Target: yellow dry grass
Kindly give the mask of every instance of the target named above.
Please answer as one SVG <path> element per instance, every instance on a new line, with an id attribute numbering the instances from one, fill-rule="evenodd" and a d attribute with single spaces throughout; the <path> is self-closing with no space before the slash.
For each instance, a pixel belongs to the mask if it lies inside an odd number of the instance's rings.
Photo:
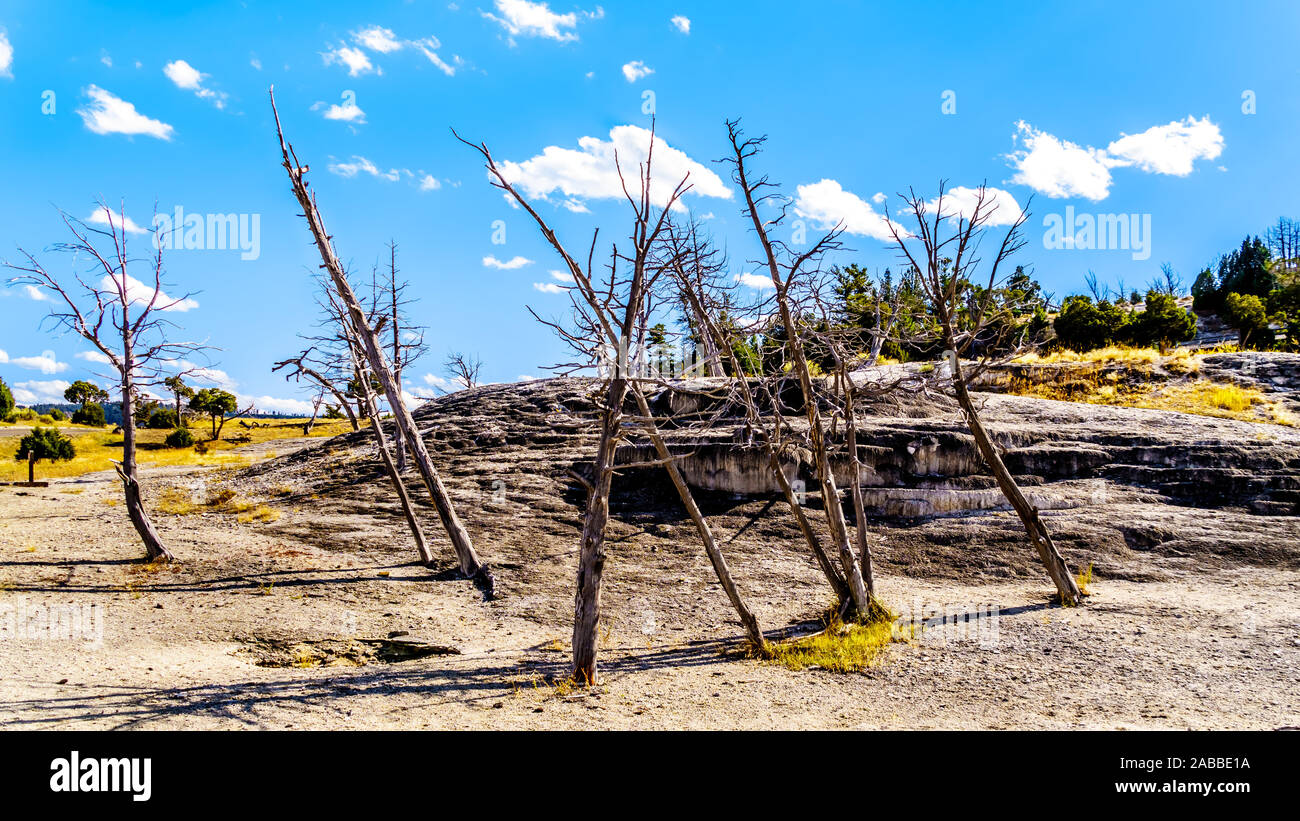
<path id="1" fill-rule="evenodd" d="M 274 420 L 265 427 L 232 429 L 232 423 L 227 423 L 222 440 L 217 442 L 201 441 L 209 432 L 200 424 L 191 429 L 207 450 L 203 454 L 192 448 L 171 449 L 163 444 L 169 430 L 144 429 L 137 431 L 137 464 L 145 466 L 235 466 L 246 464 L 249 459 L 229 451 L 250 444 L 301 437 L 303 420 Z M 65 462 L 39 462 L 36 467 L 36 479 L 66 478 L 112 469 L 111 460 L 121 460 L 122 437 L 106 430 L 65 423 L 51 425 L 73 439 L 77 454 L 73 460 Z M 0 481 L 26 481 L 27 465 L 14 459 L 21 435 L 0 437 Z M 351 430 L 347 420 L 318 421 L 311 434 L 312 438 L 333 436 Z"/>
<path id="2" fill-rule="evenodd" d="M 1050 399 L 1122 407 L 1137 407 L 1252 422 L 1259 422 L 1300 427 L 1300 421 L 1280 403 L 1270 398 L 1257 388 L 1200 380 L 1167 384 L 1125 383 L 1112 374 L 1093 373 L 1081 377 L 1076 376 L 1064 384 L 1038 383 L 1014 379 L 1010 389 L 1013 394 Z"/>

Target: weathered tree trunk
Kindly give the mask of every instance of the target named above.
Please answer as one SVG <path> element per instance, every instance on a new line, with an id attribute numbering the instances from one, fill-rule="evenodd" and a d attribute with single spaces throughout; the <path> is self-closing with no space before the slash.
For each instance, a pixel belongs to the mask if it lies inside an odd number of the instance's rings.
<path id="1" fill-rule="evenodd" d="M 1060 596 L 1062 604 L 1073 606 L 1082 601 L 1082 594 L 1066 562 L 1057 549 L 1045 524 L 1042 520 L 1037 509 L 1018 486 L 983 425 L 963 378 L 959 357 L 951 354 L 950 363 L 955 394 L 981 455 L 993 474 L 1003 494 L 1019 516 Z M 945 328 L 945 343 L 950 351 L 955 350 L 950 328 Z"/>
<path id="2" fill-rule="evenodd" d="M 310 419 L 304 426 L 303 436 L 309 436 L 313 428 L 319 413 L 319 409 L 323 401 L 323 393 L 313 402 L 313 413 Z"/>
<path id="3" fill-rule="evenodd" d="M 865 525 L 865 507 L 862 489 L 861 465 L 858 452 L 856 436 L 856 420 L 854 402 L 854 386 L 846 365 L 841 364 L 840 375 L 843 383 L 845 419 L 846 442 L 854 477 L 851 489 L 851 493 L 856 524 L 855 531 L 864 582 L 868 595 L 874 598 L 875 594 L 873 572 L 873 560 Z"/>
<path id="4" fill-rule="evenodd" d="M 776 298 L 782 322 L 788 336 L 788 346 L 792 359 L 792 366 L 800 382 L 809 428 L 809 433 L 822 495 L 823 506 L 831 536 L 837 548 L 855 608 L 862 619 L 870 615 L 870 601 L 857 556 L 849 539 L 842 504 L 830 463 L 824 429 L 799 328 L 790 305 L 787 280 L 783 279 L 777 258 L 754 196 L 755 186 L 750 183 L 745 171 L 742 148 L 736 144 L 733 130 L 733 145 L 736 150 L 736 178 L 745 196 L 748 215 L 762 246 L 770 277 L 776 290 Z M 796 262 L 791 268 L 791 278 L 797 266 Z"/>
<path id="5" fill-rule="evenodd" d="M 34 476 L 34 467 L 36 459 L 35 449 L 34 449 L 29 452 L 28 461 L 28 483 L 32 485 L 35 481 Z"/>
<path id="6" fill-rule="evenodd" d="M 175 558 L 166 548 L 148 516 L 143 504 L 136 466 L 136 433 L 133 406 L 133 392 L 132 376 L 135 366 L 129 322 L 124 321 L 123 325 L 128 329 L 123 332 L 123 352 L 121 378 L 121 405 L 123 440 L 123 457 L 120 465 L 114 465 L 124 485 L 124 501 L 130 520 L 144 544 L 149 561 L 171 561 Z"/>
<path id="7" fill-rule="evenodd" d="M 362 388 L 366 411 L 376 438 L 376 442 L 385 470 L 389 477 L 399 498 L 403 512 L 414 539 L 422 562 L 427 565 L 433 562 L 433 557 L 398 469 L 390 455 L 379 412 L 368 378 L 357 362 L 358 378 Z M 354 362 L 357 355 L 354 350 Z"/>
<path id="8" fill-rule="evenodd" d="M 714 351 L 725 351 L 743 396 L 747 422 L 761 437 L 768 455 L 770 467 L 806 542 L 835 593 L 839 604 L 851 600 L 849 586 L 834 565 L 816 533 L 809 522 L 798 497 L 783 470 L 775 439 L 763 423 L 755 405 L 747 378 L 730 342 L 707 313 L 701 300 L 684 274 L 679 271 L 683 291 L 700 322 L 706 337 L 712 340 Z"/>
<path id="9" fill-rule="evenodd" d="M 475 551 L 469 534 L 455 511 L 454 506 L 429 455 L 427 448 L 394 380 L 380 343 L 359 302 L 334 251 L 330 235 L 326 231 L 313 197 L 309 194 L 302 176 L 306 169 L 290 158 L 290 151 L 284 139 L 277 112 L 275 118 L 282 151 L 283 163 L 326 270 L 351 318 L 372 371 L 383 387 L 397 425 L 402 428 L 418 468 L 457 556 L 460 571 L 464 576 L 474 578 L 490 595 L 493 587 L 492 575 Z"/>
<path id="10" fill-rule="evenodd" d="M 716 543 L 711 528 L 701 512 L 657 428 L 652 419 L 652 412 L 639 386 L 633 386 L 632 390 L 642 417 L 646 420 L 643 426 L 681 499 L 699 534 L 707 555 L 724 590 L 740 619 L 750 643 L 755 651 L 761 654 L 765 653 L 767 644 L 756 618 L 746 605 L 732 577 L 724 557 Z"/>
<path id="11" fill-rule="evenodd" d="M 573 637 L 573 677 L 582 684 L 596 683 L 601 580 L 606 557 L 604 544 L 615 455 L 622 417 L 622 407 L 629 385 L 621 370 L 624 364 L 621 360 L 606 390 L 606 406 L 602 415 L 600 437 L 590 489 L 584 513 L 584 523 L 580 548 Z"/>
<path id="12" fill-rule="evenodd" d="M 773 267 L 773 276 L 778 288 L 778 301 L 783 321 L 789 335 L 789 347 L 794 360 L 794 367 L 800 382 L 809 428 L 809 435 L 821 490 L 824 511 L 832 539 L 837 549 L 853 603 L 859 617 L 866 618 L 870 615 L 870 598 L 859 559 L 850 542 L 841 499 L 830 461 L 824 428 L 804 350 L 780 279 Z"/>

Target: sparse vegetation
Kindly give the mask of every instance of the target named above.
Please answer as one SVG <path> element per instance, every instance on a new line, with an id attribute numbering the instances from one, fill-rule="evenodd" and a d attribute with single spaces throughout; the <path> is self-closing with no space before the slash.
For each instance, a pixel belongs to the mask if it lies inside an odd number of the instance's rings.
<path id="1" fill-rule="evenodd" d="M 911 633 L 901 629 L 891 620 L 877 620 L 866 624 L 846 623 L 833 619 L 822 632 L 809 637 L 769 645 L 770 661 L 793 670 L 815 668 L 838 672 L 859 672 L 880 662 L 891 643 L 910 641 Z"/>

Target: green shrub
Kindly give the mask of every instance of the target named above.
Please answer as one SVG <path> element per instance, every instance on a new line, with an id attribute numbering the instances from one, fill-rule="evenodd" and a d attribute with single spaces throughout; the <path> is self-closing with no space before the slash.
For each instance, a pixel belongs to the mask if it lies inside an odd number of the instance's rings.
<path id="1" fill-rule="evenodd" d="M 1174 344 L 1188 340 L 1196 334 L 1196 318 L 1177 304 L 1176 298 L 1170 294 L 1151 291 L 1146 296 L 1145 310 L 1135 315 L 1129 325 L 1129 341 L 1139 347 L 1155 347 L 1163 350 Z"/>
<path id="2" fill-rule="evenodd" d="M 191 447 L 196 443 L 193 435 L 187 428 L 177 427 L 172 430 L 165 439 L 166 446 L 170 448 L 187 448 Z"/>
<path id="3" fill-rule="evenodd" d="M 67 421 L 68 417 L 60 408 L 53 408 L 48 415 L 55 421 Z"/>
<path id="4" fill-rule="evenodd" d="M 7 419 L 14 410 L 15 406 L 15 401 L 9 388 L 2 378 L 0 380 L 0 419 Z"/>
<path id="5" fill-rule="evenodd" d="M 147 421 L 146 426 L 152 429 L 171 429 L 179 427 L 176 411 L 170 408 L 160 408 L 152 413 Z"/>
<path id="6" fill-rule="evenodd" d="M 53 428 L 37 427 L 21 439 L 14 459 L 26 462 L 32 455 L 38 463 L 42 460 L 59 461 L 70 461 L 77 455 L 73 441 Z"/>
<path id="7" fill-rule="evenodd" d="M 106 425 L 104 412 L 102 406 L 97 403 L 92 402 L 84 405 L 74 412 L 71 421 L 75 424 L 79 424 L 97 427 L 102 427 Z"/>
<path id="8" fill-rule="evenodd" d="M 1272 341 L 1269 329 L 1269 322 L 1264 302 L 1257 296 L 1250 294 L 1241 294 L 1233 292 L 1227 295 L 1224 301 L 1224 317 L 1230 326 L 1238 331 L 1240 348 L 1256 347 L 1269 347 Z"/>

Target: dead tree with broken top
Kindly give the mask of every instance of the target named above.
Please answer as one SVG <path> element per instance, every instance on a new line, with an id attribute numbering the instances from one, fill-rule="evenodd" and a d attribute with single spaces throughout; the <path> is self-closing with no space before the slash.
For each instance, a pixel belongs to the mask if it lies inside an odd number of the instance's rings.
<path id="1" fill-rule="evenodd" d="M 459 517 L 393 376 L 384 348 L 353 289 L 335 251 L 332 238 L 326 230 L 314 196 L 309 193 L 305 178 L 308 168 L 300 162 L 284 135 L 271 90 L 271 101 L 283 165 L 289 177 L 294 195 L 299 204 L 336 295 L 347 312 L 373 374 L 383 388 L 396 423 L 402 430 L 423 480 L 454 550 L 460 573 L 476 582 L 488 596 L 492 595 L 494 581 L 488 566 L 480 560 L 467 530 Z"/>
<path id="2" fill-rule="evenodd" d="M 763 219 L 759 209 L 776 203 L 774 185 L 766 176 L 756 175 L 750 164 L 760 151 L 766 138 L 746 138 L 737 121 L 728 121 L 727 126 L 732 153 L 723 161 L 731 166 L 733 180 L 741 190 L 744 198 L 744 212 L 763 251 L 760 260 L 773 284 L 779 320 L 786 335 L 785 350 L 791 370 L 799 382 L 808 428 L 808 435 L 831 539 L 838 552 L 857 618 L 868 619 L 873 612 L 870 594 L 863 575 L 859 556 L 850 540 L 837 484 L 832 468 L 825 428 L 807 355 L 804 319 L 798 305 L 799 290 L 805 288 L 819 261 L 829 252 L 840 248 L 841 226 L 836 226 L 800 252 L 773 235 L 787 215 L 788 199 L 772 219 Z"/>
<path id="3" fill-rule="evenodd" d="M 946 184 L 940 181 L 937 199 L 928 202 L 913 190 L 901 196 L 906 214 L 916 222 L 916 236 L 888 220 L 899 253 L 912 265 L 939 330 L 953 390 L 980 454 L 994 476 L 1000 489 L 1018 515 L 1064 605 L 1076 605 L 1082 601 L 1081 590 L 1036 508 L 1017 484 L 985 426 L 968 388 L 973 378 L 988 365 L 990 351 L 1006 345 L 997 338 L 1007 335 L 1006 306 L 997 299 L 997 288 L 1003 279 L 1004 263 L 1026 244 L 1021 229 L 1029 215 L 1026 209 L 1014 217 L 1000 240 L 992 230 L 996 213 L 1003 206 L 984 184 L 978 188 L 974 202 L 961 207 L 946 195 Z M 984 240 L 990 236 L 990 249 L 981 248 Z M 988 251 L 993 252 L 987 263 L 981 255 Z M 973 354 L 982 361 L 966 362 Z"/>
<path id="4" fill-rule="evenodd" d="M 486 145 L 465 142 L 481 154 L 493 185 L 503 191 L 531 216 L 547 241 L 564 262 L 575 283 L 568 289 L 574 313 L 570 327 L 544 320 L 579 356 L 577 362 L 555 368 L 572 372 L 599 367 L 602 384 L 597 402 L 600 411 L 599 440 L 588 487 L 576 583 L 572 678 L 583 685 L 597 681 L 597 645 L 600 617 L 602 576 L 606 558 L 605 538 L 617 446 L 629 433 L 639 429 L 649 437 L 702 538 L 708 557 L 743 625 L 750 643 L 762 652 L 767 646 L 755 617 L 743 601 L 709 527 L 657 429 L 640 385 L 647 303 L 660 269 L 651 264 L 651 253 L 667 224 L 669 212 L 690 186 L 685 178 L 671 188 L 653 188 L 654 133 L 652 129 L 644 160 L 638 164 L 639 186 L 629 187 L 616 154 L 615 163 L 633 219 L 627 248 L 614 247 L 604 276 L 595 270 L 593 262 L 598 234 L 594 234 L 584 267 L 566 248 L 546 222 L 502 173 Z M 637 407 L 637 416 L 629 415 L 624 408 L 630 395 Z"/>
<path id="5" fill-rule="evenodd" d="M 145 507 L 136 461 L 137 443 L 136 403 L 150 388 L 162 388 L 168 377 L 191 375 L 198 368 L 186 362 L 209 348 L 203 344 L 170 340 L 167 333 L 177 326 L 164 315 L 188 303 L 190 295 L 170 296 L 164 290 L 163 244 L 155 233 L 153 254 L 146 258 L 132 257 L 128 251 L 125 211 L 116 212 L 101 202 L 98 207 L 105 217 L 106 229 L 95 228 L 65 214 L 60 214 L 74 241 L 55 245 L 56 250 L 73 254 L 74 263 L 87 261 L 87 270 L 73 273 L 74 287 L 52 274 L 32 255 L 22 251 L 25 263 L 5 265 L 20 274 L 9 283 L 30 285 L 48 291 L 57 305 L 47 317 L 56 328 L 72 331 L 86 340 L 106 358 L 120 391 L 123 456 L 113 464 L 123 486 L 125 507 L 150 561 L 170 561 L 174 559 L 154 526 Z M 144 265 L 146 272 L 137 280 L 131 272 Z"/>

